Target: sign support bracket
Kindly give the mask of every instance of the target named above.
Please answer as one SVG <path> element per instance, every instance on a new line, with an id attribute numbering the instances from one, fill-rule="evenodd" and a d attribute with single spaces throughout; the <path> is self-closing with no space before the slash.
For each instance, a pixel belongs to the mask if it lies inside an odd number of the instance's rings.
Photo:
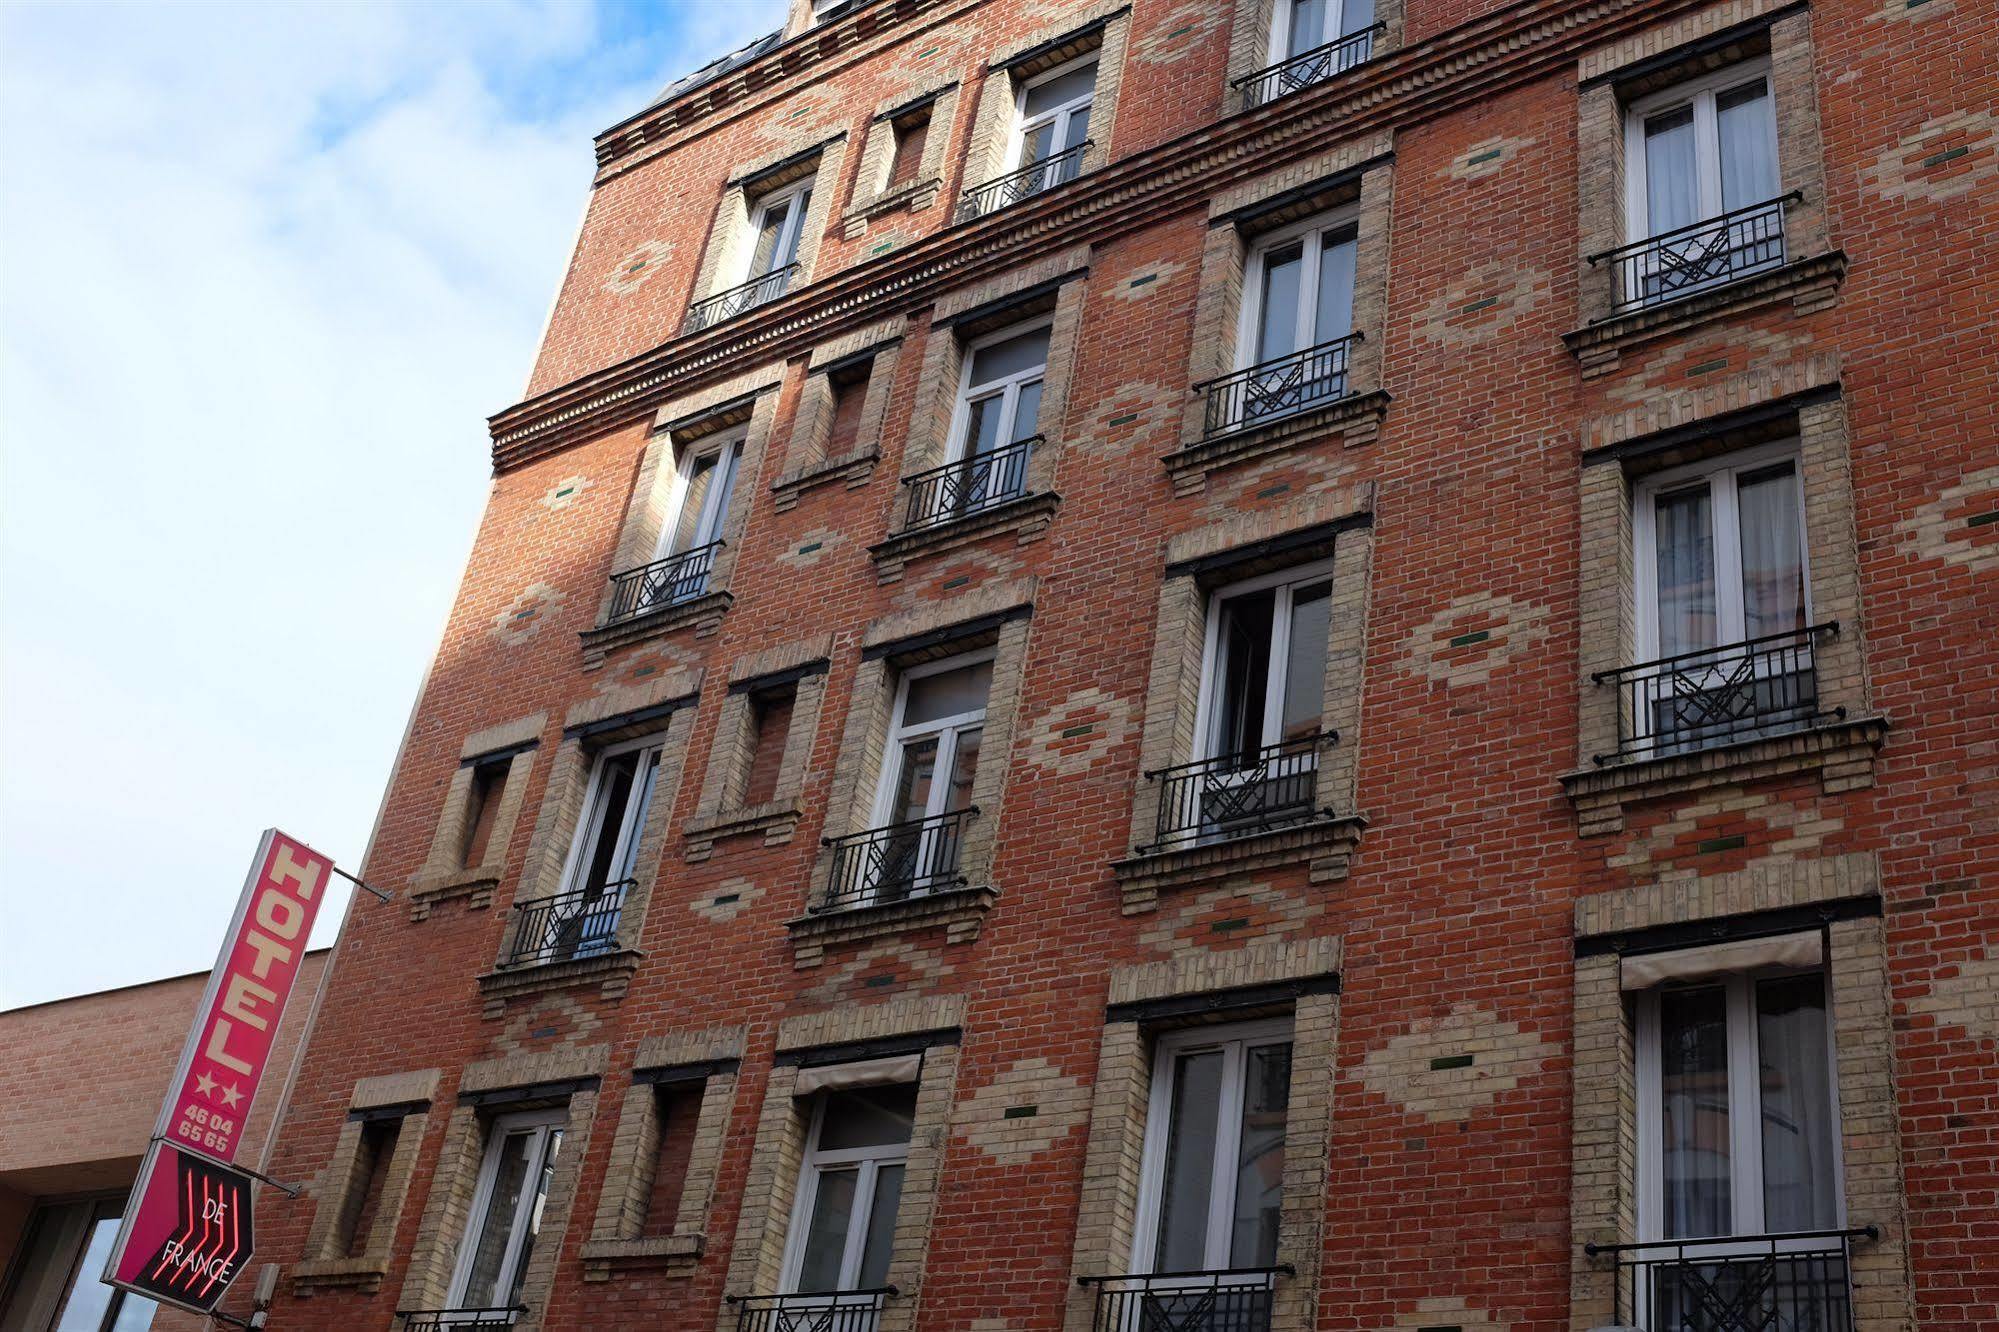
<path id="1" fill-rule="evenodd" d="M 393 899 L 393 892 L 377 888 L 358 877 L 342 870 L 336 865 L 329 864 L 329 868 L 333 874 L 347 881 L 383 902 L 387 902 Z"/>

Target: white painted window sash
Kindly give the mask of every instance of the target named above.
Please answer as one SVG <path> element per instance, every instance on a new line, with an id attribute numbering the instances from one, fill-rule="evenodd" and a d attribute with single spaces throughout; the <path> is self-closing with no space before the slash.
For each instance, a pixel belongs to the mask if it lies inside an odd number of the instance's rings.
<path id="1" fill-rule="evenodd" d="M 629 877 L 656 779 L 663 737 L 653 736 L 606 747 L 597 754 L 587 789 L 584 810 L 561 878 L 565 892 L 597 887 L 580 881 L 606 828 L 615 839 L 613 862 L 620 871 L 619 878 Z M 634 752 L 639 753 L 629 798 L 613 816 L 604 786 L 610 759 Z"/>
<path id="2" fill-rule="evenodd" d="M 1017 89 L 1014 122 L 1008 155 L 1015 171 L 1033 165 L 1033 161 L 1023 159 L 1030 136 L 1045 125 L 1054 124 L 1048 156 L 1055 156 L 1076 146 L 1070 139 L 1072 124 L 1077 114 L 1088 111 L 1094 103 L 1095 79 L 1090 91 L 1029 117 L 1025 109 L 1030 91 L 1036 87 L 1064 76 L 1085 65 L 1097 63 L 1100 52 L 1093 51 L 1022 82 Z"/>
<path id="3" fill-rule="evenodd" d="M 1216 756 L 1222 717 L 1220 631 L 1225 602 L 1240 596 L 1275 588 L 1267 679 L 1260 728 L 1261 744 L 1267 746 L 1281 741 L 1282 708 L 1287 676 L 1292 600 L 1299 588 L 1324 581 L 1332 575 L 1332 560 L 1324 560 L 1233 584 L 1217 590 L 1209 599 L 1199 700 L 1195 721 L 1196 751 L 1190 758 L 1198 761 Z"/>
<path id="4" fill-rule="evenodd" d="M 930 794 L 926 802 L 925 819 L 942 813 L 948 794 L 948 776 L 955 763 L 958 740 L 963 732 L 983 727 L 987 711 L 986 706 L 920 723 L 905 724 L 904 718 L 911 681 L 995 659 L 993 649 L 982 649 L 931 663 L 900 673 L 873 811 L 872 826 L 881 827 L 890 821 L 895 793 L 900 784 L 902 759 L 908 742 L 936 736 L 939 744 Z"/>
<path id="5" fill-rule="evenodd" d="M 971 445 L 970 426 L 973 405 L 997 395 L 1003 399 L 996 448 L 1002 448 L 1012 442 L 1020 395 L 1026 387 L 1046 380 L 1046 362 L 1004 376 L 974 384 L 971 379 L 976 351 L 1038 330 L 1049 329 L 1052 337 L 1052 325 L 1047 318 L 1036 318 L 984 335 L 967 343 L 962 350 L 961 378 L 943 460 L 947 464 L 964 460 Z"/>
<path id="6" fill-rule="evenodd" d="M 1315 346 L 1321 266 L 1328 235 L 1354 225 L 1358 216 L 1358 204 L 1325 213 L 1257 238 L 1247 259 L 1237 333 L 1234 370 L 1243 370 L 1257 364 L 1265 289 L 1265 264 L 1270 253 L 1295 241 L 1302 241 L 1293 337 L 1297 352 Z M 1333 244 L 1349 243 L 1345 237 Z"/>
<path id="7" fill-rule="evenodd" d="M 1730 66 L 1631 103 L 1625 113 L 1625 157 L 1627 242 L 1650 238 L 1645 122 L 1661 113 L 1690 104 L 1693 110 L 1697 196 L 1699 221 L 1722 213 L 1721 154 L 1716 97 L 1760 80 L 1765 85 L 1765 95 L 1774 98 L 1768 58 L 1759 58 Z"/>
<path id="8" fill-rule="evenodd" d="M 802 1270 L 811 1219 L 821 1171 L 857 1167 L 856 1191 L 838 1275 L 839 1290 L 854 1289 L 864 1257 L 867 1234 L 872 1218 L 877 1180 L 882 1167 L 908 1163 L 910 1141 L 854 1149 L 828 1150 L 818 1146 L 830 1097 L 821 1093 L 813 1106 L 807 1140 L 811 1145 L 803 1156 L 781 1267 L 780 1292 L 795 1293 Z"/>
<path id="9" fill-rule="evenodd" d="M 802 196 L 814 187 L 816 176 L 809 176 L 759 196 L 751 212 L 742 271 L 737 286 L 766 274 L 753 272 L 757 237 L 761 234 L 770 212 L 781 205 L 790 205 L 780 226 L 766 273 L 781 269 L 796 260 L 806 207 L 800 201 Z"/>
<path id="10" fill-rule="evenodd" d="M 676 460 L 671 494 L 652 560 L 656 561 L 681 552 L 673 547 L 695 466 L 704 459 L 714 459 L 714 473 L 686 549 L 697 549 L 719 538 L 741 462 L 748 427 L 741 425 L 699 442 L 680 453 Z"/>
<path id="11" fill-rule="evenodd" d="M 501 1301 L 516 1279 L 518 1263 L 539 1194 L 539 1178 L 545 1170 L 552 1139 L 567 1118 L 565 1110 L 515 1112 L 495 1118 L 490 1127 L 466 1227 L 462 1233 L 446 1305 L 461 1309 L 470 1294 L 466 1289 L 476 1255 L 478 1237 L 488 1221 L 499 1164 L 508 1138 L 521 1134 L 530 1135 L 524 1186 L 512 1217 L 508 1243 L 496 1276 L 497 1294 L 490 1297 Z"/>

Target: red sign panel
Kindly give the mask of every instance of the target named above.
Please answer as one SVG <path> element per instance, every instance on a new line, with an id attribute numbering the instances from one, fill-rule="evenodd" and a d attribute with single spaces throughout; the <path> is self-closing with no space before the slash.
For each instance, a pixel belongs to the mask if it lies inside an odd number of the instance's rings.
<path id="1" fill-rule="evenodd" d="M 104 1275 L 106 1282 L 199 1313 L 211 1312 L 254 1252 L 251 1176 L 159 1141 L 150 1149 L 128 1205 L 125 1225 Z"/>
<path id="2" fill-rule="evenodd" d="M 264 835 L 156 1129 L 156 1136 L 188 1147 L 224 1163 L 235 1160 L 246 1119 L 270 1059 L 282 1016 L 298 975 L 317 910 L 332 875 L 332 860 L 274 829 Z"/>

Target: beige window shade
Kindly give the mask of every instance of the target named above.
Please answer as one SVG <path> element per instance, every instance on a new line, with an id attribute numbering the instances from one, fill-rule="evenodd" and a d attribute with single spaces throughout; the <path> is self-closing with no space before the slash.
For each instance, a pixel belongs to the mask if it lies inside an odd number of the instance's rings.
<path id="1" fill-rule="evenodd" d="M 1623 957 L 1620 964 L 1621 988 L 1628 991 L 1651 988 L 1667 981 L 1684 980 L 1767 967 L 1813 967 L 1823 963 L 1823 943 L 1821 933 L 1814 931 L 1733 941 L 1666 952 Z"/>
<path id="2" fill-rule="evenodd" d="M 846 1090 L 861 1087 L 917 1082 L 922 1060 L 920 1052 L 876 1059 L 801 1069 L 796 1080 L 794 1095 L 803 1096 L 824 1090 Z"/>

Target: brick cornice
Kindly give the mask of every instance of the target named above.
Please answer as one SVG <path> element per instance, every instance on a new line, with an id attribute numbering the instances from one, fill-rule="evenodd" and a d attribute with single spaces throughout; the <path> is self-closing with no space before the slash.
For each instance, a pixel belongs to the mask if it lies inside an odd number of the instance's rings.
<path id="1" fill-rule="evenodd" d="M 489 419 L 495 471 L 507 471 L 644 416 L 670 398 L 737 371 L 746 362 L 788 357 L 840 333 L 924 306 L 938 290 L 1013 269 L 1076 242 L 1081 226 L 1093 242 L 1156 224 L 1162 217 L 1198 209 L 1229 184 L 1383 129 L 1418 124 L 1537 76 L 1558 72 L 1579 53 L 1702 3 L 1698 0 L 1524 0 L 1419 43 L 1385 55 L 1318 87 L 1209 125 L 1113 163 L 1026 203 L 933 233 L 903 250 L 842 270 L 739 318 L 667 343 L 507 408 Z"/>

